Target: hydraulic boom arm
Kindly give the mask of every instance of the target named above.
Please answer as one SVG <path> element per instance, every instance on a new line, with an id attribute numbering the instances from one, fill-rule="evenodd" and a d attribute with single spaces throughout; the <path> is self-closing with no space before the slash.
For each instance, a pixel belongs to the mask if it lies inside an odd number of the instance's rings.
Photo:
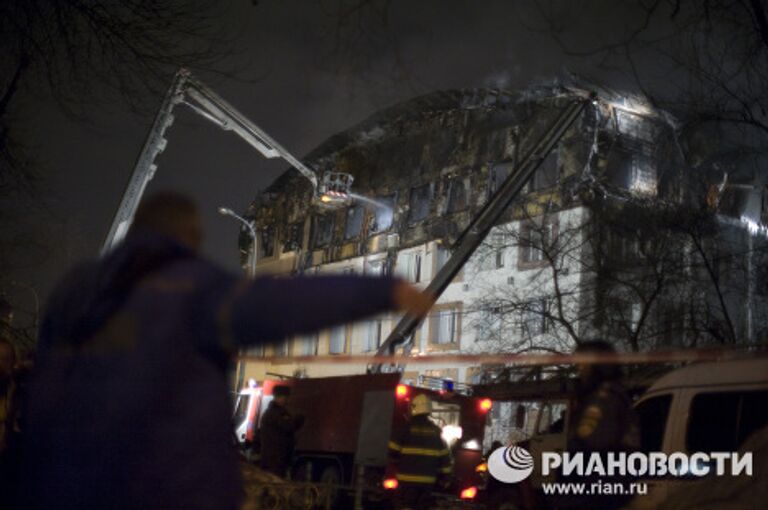
<path id="1" fill-rule="evenodd" d="M 316 172 L 309 168 L 279 144 L 260 128 L 208 87 L 191 75 L 189 71 L 182 68 L 177 72 L 156 116 L 151 129 L 138 158 L 122 199 L 102 248 L 102 254 L 107 252 L 124 237 L 132 221 L 136 209 L 148 183 L 152 179 L 157 168 L 155 160 L 168 144 L 164 132 L 174 123 L 173 108 L 180 103 L 187 105 L 194 111 L 223 129 L 236 134 L 256 149 L 266 158 L 282 158 L 311 182 L 316 196 L 326 203 L 346 200 L 352 180 L 349 175 L 328 172 L 320 183 Z"/>

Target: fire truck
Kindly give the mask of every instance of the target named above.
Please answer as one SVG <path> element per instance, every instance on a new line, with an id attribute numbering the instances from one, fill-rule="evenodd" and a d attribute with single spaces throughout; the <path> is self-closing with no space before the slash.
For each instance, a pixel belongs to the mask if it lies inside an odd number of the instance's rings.
<path id="1" fill-rule="evenodd" d="M 335 487 L 340 498 L 342 492 L 353 492 L 356 497 L 371 500 L 386 499 L 389 491 L 397 490 L 395 480 L 384 480 L 388 460 L 387 449 L 392 431 L 404 426 L 409 417 L 410 400 L 417 395 L 426 394 L 434 404 L 430 418 L 442 429 L 442 435 L 450 448 L 453 460 L 453 472 L 450 482 L 439 498 L 470 501 L 475 498 L 480 480 L 476 469 L 483 464 L 482 447 L 486 419 L 492 404 L 490 399 L 463 395 L 453 391 L 450 384 L 440 390 L 402 384 L 398 372 L 320 378 L 290 379 L 282 381 L 266 380 L 260 384 L 250 381 L 238 396 L 235 407 L 235 428 L 238 441 L 247 445 L 258 438 L 258 425 L 272 398 L 273 389 L 277 384 L 290 386 L 292 390 L 289 406 L 292 412 L 304 416 L 306 422 L 296 435 L 295 461 L 292 470 L 292 479 L 311 481 Z"/>

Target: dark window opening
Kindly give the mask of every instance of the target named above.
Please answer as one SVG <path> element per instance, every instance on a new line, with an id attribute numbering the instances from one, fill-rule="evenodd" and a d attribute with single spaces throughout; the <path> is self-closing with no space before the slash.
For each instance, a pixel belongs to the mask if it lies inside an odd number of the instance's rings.
<path id="1" fill-rule="evenodd" d="M 379 233 L 391 228 L 393 223 L 394 210 L 396 203 L 396 195 L 389 195 L 391 196 L 377 198 L 376 201 L 382 205 L 375 205 L 373 222 L 371 226 L 371 233 Z"/>
<path id="2" fill-rule="evenodd" d="M 345 241 L 356 237 L 360 235 L 363 225 L 365 215 L 365 211 L 363 207 L 358 205 L 349 208 L 347 211 L 345 230 Z"/>
<path id="3" fill-rule="evenodd" d="M 491 195 L 498 191 L 511 172 L 513 164 L 510 162 L 494 165 L 491 169 L 490 175 L 489 190 Z"/>
<path id="4" fill-rule="evenodd" d="M 654 452 L 661 451 L 668 416 L 672 399 L 672 395 L 663 395 L 657 397 L 651 398 L 638 404 L 636 411 L 640 422 L 641 440 L 641 451 L 646 452 Z"/>
<path id="5" fill-rule="evenodd" d="M 420 186 L 412 188 L 410 194 L 410 206 L 409 210 L 408 223 L 412 225 L 426 219 L 429 215 L 431 202 L 433 197 L 433 191 L 432 184 L 425 184 Z"/>
<path id="6" fill-rule="evenodd" d="M 657 172 L 655 160 L 650 156 L 641 152 L 616 151 L 610 155 L 606 171 L 606 178 L 609 183 L 619 188 L 642 194 L 655 194 L 657 189 Z"/>
<path id="7" fill-rule="evenodd" d="M 545 299 L 540 299 L 528 303 L 521 312 L 521 325 L 522 329 L 521 334 L 531 336 L 547 333 L 549 329 L 549 319 L 548 315 L 549 307 L 549 302 Z"/>
<path id="8" fill-rule="evenodd" d="M 332 241 L 333 231 L 334 220 L 333 215 L 329 214 L 315 217 L 316 225 L 314 248 L 318 248 L 326 246 Z"/>
<path id="9" fill-rule="evenodd" d="M 556 186 L 558 182 L 559 173 L 558 166 L 558 157 L 557 150 L 553 149 L 547 156 L 534 173 L 528 185 L 528 190 L 532 192 L 550 189 Z"/>
<path id="10" fill-rule="evenodd" d="M 465 179 L 457 178 L 451 180 L 448 184 L 448 202 L 446 212 L 450 214 L 462 211 L 466 209 L 468 204 L 468 195 L 464 181 Z"/>
<path id="11" fill-rule="evenodd" d="M 259 258 L 274 256 L 274 250 L 276 229 L 273 225 L 263 228 L 258 230 L 259 238 L 258 246 L 259 254 Z"/>
<path id="12" fill-rule="evenodd" d="M 296 251 L 302 248 L 303 241 L 304 225 L 303 221 L 289 225 L 287 235 L 283 247 L 283 251 Z"/>

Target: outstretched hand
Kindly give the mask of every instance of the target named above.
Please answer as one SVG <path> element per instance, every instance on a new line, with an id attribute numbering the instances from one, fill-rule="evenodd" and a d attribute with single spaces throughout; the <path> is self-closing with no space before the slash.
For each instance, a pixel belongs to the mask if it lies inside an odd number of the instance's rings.
<path id="1" fill-rule="evenodd" d="M 395 285 L 393 291 L 393 301 L 396 309 L 414 315 L 419 315 L 427 313 L 434 303 L 433 297 L 410 284 L 404 281 L 398 281 Z"/>

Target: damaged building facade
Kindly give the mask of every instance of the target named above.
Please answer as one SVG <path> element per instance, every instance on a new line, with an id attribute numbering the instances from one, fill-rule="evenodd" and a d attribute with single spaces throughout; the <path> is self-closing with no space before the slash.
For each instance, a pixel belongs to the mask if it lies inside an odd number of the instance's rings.
<path id="1" fill-rule="evenodd" d="M 749 228 L 741 213 L 724 213 L 725 202 L 734 201 L 729 187 L 715 187 L 689 165 L 672 118 L 641 103 L 602 90 L 545 158 L 525 189 L 441 297 L 404 350 L 414 357 L 402 377 L 407 381 L 451 378 L 458 386 L 495 376 L 495 368 L 456 363 L 443 367 L 418 363 L 419 355 L 436 353 L 569 352 L 578 341 L 599 336 L 613 340 L 624 350 L 754 341 L 765 334 L 765 294 L 753 284 L 758 261 L 745 259 L 749 244 L 765 242 L 754 230 L 767 222 L 764 199 Z M 292 169 L 256 197 L 245 216 L 254 221 L 259 234 L 257 274 L 396 274 L 423 288 L 450 256 L 451 245 L 520 159 L 573 97 L 587 97 L 584 91 L 552 84 L 521 92 L 474 90 L 435 92 L 381 111 L 349 130 L 330 138 L 303 160 L 315 170 L 351 173 L 356 199 L 339 209 L 313 206 L 311 184 Z M 366 365 L 296 363 L 290 356 L 373 354 L 401 317 L 391 314 L 284 342 L 249 354 L 268 358 L 248 362 L 245 376 L 259 380 L 272 373 L 313 377 L 365 372 Z M 244 263 L 250 255 L 251 240 L 245 231 L 239 239 Z"/>

